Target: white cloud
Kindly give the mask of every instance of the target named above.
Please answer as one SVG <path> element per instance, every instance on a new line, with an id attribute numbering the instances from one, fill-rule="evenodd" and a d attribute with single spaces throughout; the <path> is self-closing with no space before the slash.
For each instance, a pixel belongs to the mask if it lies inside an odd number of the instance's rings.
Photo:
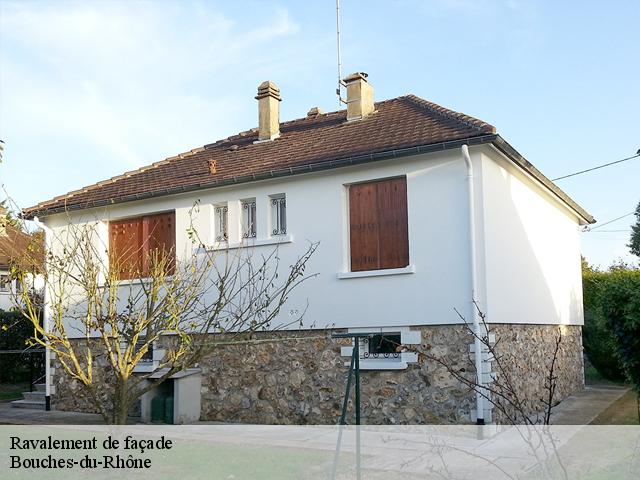
<path id="1" fill-rule="evenodd" d="M 0 122 L 3 132 L 28 132 L 31 138 L 67 138 L 70 145 L 90 144 L 104 152 L 125 168 L 136 167 L 216 139 L 221 132 L 232 133 L 250 102 L 237 102 L 243 106 L 234 108 L 236 99 L 226 90 L 232 70 L 242 64 L 242 76 L 264 73 L 265 66 L 256 50 L 295 34 L 299 29 L 286 10 L 276 9 L 250 29 L 224 16 L 208 3 L 196 4 L 182 2 L 120 2 L 42 3 L 2 3 L 0 19 L 0 47 L 3 58 L 0 71 Z"/>

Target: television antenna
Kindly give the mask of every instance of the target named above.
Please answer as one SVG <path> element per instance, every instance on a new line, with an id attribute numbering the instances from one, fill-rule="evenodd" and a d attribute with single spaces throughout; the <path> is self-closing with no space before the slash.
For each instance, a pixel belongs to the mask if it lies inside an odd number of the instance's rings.
<path id="1" fill-rule="evenodd" d="M 348 103 L 341 97 L 341 90 L 343 86 L 346 86 L 342 79 L 341 47 L 340 30 L 340 0 L 336 0 L 336 23 L 337 45 L 337 64 L 338 86 L 336 90 L 336 93 L 338 97 L 338 102 L 339 106 Z"/>

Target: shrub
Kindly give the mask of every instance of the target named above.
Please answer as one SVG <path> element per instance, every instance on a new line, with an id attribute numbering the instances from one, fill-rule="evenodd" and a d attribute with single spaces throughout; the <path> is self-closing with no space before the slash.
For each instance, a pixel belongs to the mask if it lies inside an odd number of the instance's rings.
<path id="1" fill-rule="evenodd" d="M 621 362 L 617 354 L 617 341 L 616 337 L 609 328 L 603 309 L 603 297 L 605 288 L 613 274 L 612 272 L 587 271 L 583 273 L 583 294 L 585 323 L 583 330 L 583 343 L 588 360 L 598 371 L 605 378 L 616 381 L 624 380 L 625 376 Z"/>
<path id="2" fill-rule="evenodd" d="M 34 328 L 30 321 L 25 318 L 21 313 L 12 311 L 5 311 L 0 309 L 0 350 L 25 350 L 28 346 L 28 340 L 34 335 Z M 0 359 L 1 366 L 0 371 L 0 383 L 28 381 L 30 377 L 29 356 L 24 354 L 14 353 L 2 353 Z M 40 354 L 33 355 L 34 371 L 37 374 L 44 370 L 44 355 Z"/>
<path id="3" fill-rule="evenodd" d="M 602 289 L 602 308 L 607 326 L 615 337 L 617 346 L 616 352 L 628 381 L 632 383 L 640 393 L 640 270 L 613 271 Z"/>

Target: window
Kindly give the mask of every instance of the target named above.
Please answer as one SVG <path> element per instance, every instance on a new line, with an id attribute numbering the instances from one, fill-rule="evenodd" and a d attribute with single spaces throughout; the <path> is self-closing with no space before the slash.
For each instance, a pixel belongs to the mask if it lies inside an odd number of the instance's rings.
<path id="1" fill-rule="evenodd" d="M 110 268 L 115 272 L 119 280 L 139 278 L 148 276 L 151 272 L 152 267 L 159 264 L 158 262 L 166 261 L 166 274 L 172 274 L 175 268 L 175 212 L 164 213 L 109 222 L 109 254 Z"/>
<path id="2" fill-rule="evenodd" d="M 406 177 L 353 185 L 349 186 L 350 249 L 351 255 L 351 271 L 359 271 L 402 268 L 409 265 L 408 225 L 407 220 L 407 200 Z"/>
<path id="3" fill-rule="evenodd" d="M 243 238 L 256 238 L 256 202 L 255 198 L 248 200 L 242 200 L 242 232 Z"/>
<path id="4" fill-rule="evenodd" d="M 228 241 L 228 208 L 226 204 L 224 205 L 215 205 L 215 238 L 216 242 L 224 242 Z"/>
<path id="5" fill-rule="evenodd" d="M 400 358 L 401 350 L 401 333 L 385 333 L 374 335 L 368 339 L 367 344 L 363 354 L 363 358 Z"/>
<path id="6" fill-rule="evenodd" d="M 9 292 L 10 290 L 11 284 L 11 280 L 9 275 L 5 274 L 1 274 L 0 277 L 0 292 Z"/>
<path id="7" fill-rule="evenodd" d="M 284 235 L 287 233 L 286 224 L 286 198 L 284 194 L 270 196 L 271 216 L 271 232 L 273 236 Z"/>

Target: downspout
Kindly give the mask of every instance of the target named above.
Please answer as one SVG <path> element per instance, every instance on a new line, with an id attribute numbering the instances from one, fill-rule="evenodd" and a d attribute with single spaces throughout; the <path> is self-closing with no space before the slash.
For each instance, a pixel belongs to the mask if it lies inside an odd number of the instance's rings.
<path id="1" fill-rule="evenodd" d="M 469 205 L 469 234 L 470 256 L 471 286 L 471 304 L 474 334 L 474 360 L 476 372 L 476 381 L 477 385 L 476 398 L 476 406 L 477 418 L 476 422 L 479 426 L 484 424 L 484 399 L 482 395 L 483 385 L 482 358 L 481 325 L 480 313 L 477 306 L 477 263 L 475 227 L 475 210 L 474 179 L 472 162 L 469 153 L 468 147 L 465 143 L 461 148 L 463 158 L 467 168 L 467 189 Z"/>
<path id="2" fill-rule="evenodd" d="M 51 353 L 50 348 L 47 346 L 45 350 L 45 410 L 50 412 L 51 406 L 51 368 L 50 370 Z M 50 294 L 48 286 L 48 282 L 45 282 L 44 288 L 43 323 L 43 328 L 46 333 L 49 333 L 50 310 Z M 50 248 L 51 240 L 51 229 L 39 220 L 37 216 L 32 219 L 36 225 L 44 231 L 45 239 L 45 257 Z"/>

